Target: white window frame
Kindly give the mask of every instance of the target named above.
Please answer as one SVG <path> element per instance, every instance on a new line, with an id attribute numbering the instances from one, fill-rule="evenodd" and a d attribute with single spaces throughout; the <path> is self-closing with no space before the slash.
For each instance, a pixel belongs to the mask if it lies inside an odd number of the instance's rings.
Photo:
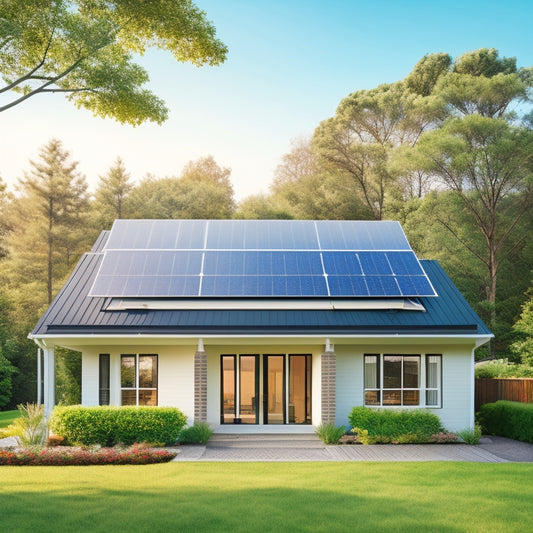
<path id="1" fill-rule="evenodd" d="M 442 408 L 443 371 L 442 366 L 442 354 L 428 353 L 403 353 L 399 354 L 383 353 L 377 353 L 365 353 L 363 356 L 363 403 L 366 407 L 375 408 L 388 408 L 397 409 L 412 408 L 416 409 L 421 408 L 429 408 L 433 409 Z M 402 404 L 398 405 L 383 404 L 383 392 L 392 389 L 384 388 L 384 362 L 385 356 L 402 356 L 402 380 L 400 389 L 402 392 Z M 417 355 L 420 359 L 419 374 L 418 378 L 419 384 L 419 388 L 403 388 L 403 357 L 413 357 Z M 378 380 L 377 387 L 366 387 L 366 373 L 367 369 L 366 364 L 367 357 L 377 357 L 378 373 Z M 430 358 L 437 358 L 437 371 L 436 386 L 431 387 L 427 387 L 429 366 Z M 419 405 L 414 405 L 403 404 L 403 390 L 408 391 L 419 390 Z M 379 396 L 379 403 L 367 403 L 367 392 L 377 392 Z M 428 399 L 429 397 L 428 392 L 436 392 L 437 401 L 433 403 L 429 403 Z"/>

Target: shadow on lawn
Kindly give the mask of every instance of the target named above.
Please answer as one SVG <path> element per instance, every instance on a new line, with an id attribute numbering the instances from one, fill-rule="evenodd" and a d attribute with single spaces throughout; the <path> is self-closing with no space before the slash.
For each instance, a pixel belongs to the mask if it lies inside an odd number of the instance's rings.
<path id="1" fill-rule="evenodd" d="M 520 516 L 519 509 L 524 513 L 524 504 L 515 500 L 515 495 L 503 502 L 508 510 L 501 514 L 486 495 L 465 502 L 464 495 L 442 501 L 442 493 L 432 494 L 424 489 L 405 494 L 385 488 L 382 495 L 376 486 L 369 490 L 357 484 L 355 479 L 332 479 L 329 488 L 245 487 L 229 490 L 219 480 L 204 487 L 179 486 L 180 471 L 176 471 L 167 488 L 143 489 L 143 469 L 138 470 L 134 483 L 120 487 L 107 488 L 95 481 L 103 467 L 69 469 L 76 482 L 59 485 L 42 482 L 40 486 L 9 488 L 9 483 L 0 489 L 0 506 L 2 510 L 2 530 L 7 531 L 106 531 L 178 531 L 182 532 L 217 531 L 277 531 L 419 531 L 425 530 L 451 532 L 494 530 L 516 531 L 527 522 L 527 516 Z M 166 473 L 162 472 L 163 485 L 167 484 Z M 91 475 L 85 476 L 83 471 L 91 471 Z M 21 476 L 29 470 L 20 469 Z M 485 505 L 478 504 L 484 498 Z"/>

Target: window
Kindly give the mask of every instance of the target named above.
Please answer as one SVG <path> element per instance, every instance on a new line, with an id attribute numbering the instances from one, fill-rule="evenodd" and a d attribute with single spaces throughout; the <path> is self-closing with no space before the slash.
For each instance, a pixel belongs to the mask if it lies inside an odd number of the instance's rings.
<path id="1" fill-rule="evenodd" d="M 441 407 L 441 395 L 442 355 L 424 355 L 387 354 L 364 354 L 364 400 L 366 406 L 414 406 Z"/>
<path id="2" fill-rule="evenodd" d="M 148 406 L 156 406 L 158 403 L 157 393 L 158 393 L 158 355 L 130 354 L 121 355 L 121 405 Z"/>
<path id="3" fill-rule="evenodd" d="M 110 401 L 110 354 L 99 354 L 99 405 L 109 405 Z"/>

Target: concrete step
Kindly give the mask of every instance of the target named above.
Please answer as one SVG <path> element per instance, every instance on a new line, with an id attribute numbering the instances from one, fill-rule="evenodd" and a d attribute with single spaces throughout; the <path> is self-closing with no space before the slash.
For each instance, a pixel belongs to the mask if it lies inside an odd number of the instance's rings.
<path id="1" fill-rule="evenodd" d="M 207 444 L 208 448 L 237 448 L 260 449 L 298 448 L 301 449 L 318 449 L 324 447 L 323 443 L 316 435 L 308 434 L 218 434 L 214 433 Z"/>

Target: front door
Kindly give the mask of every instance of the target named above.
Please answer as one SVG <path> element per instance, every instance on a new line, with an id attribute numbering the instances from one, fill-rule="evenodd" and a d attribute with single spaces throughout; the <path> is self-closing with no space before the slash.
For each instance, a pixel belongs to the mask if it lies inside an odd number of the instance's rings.
<path id="1" fill-rule="evenodd" d="M 285 424 L 285 406 L 286 402 L 285 393 L 286 388 L 285 381 L 285 355 L 263 355 L 264 368 L 263 375 L 264 380 L 263 391 L 263 424 Z"/>
<path id="2" fill-rule="evenodd" d="M 261 355 L 221 355 L 221 424 L 311 424 L 311 355 L 275 354 Z"/>

